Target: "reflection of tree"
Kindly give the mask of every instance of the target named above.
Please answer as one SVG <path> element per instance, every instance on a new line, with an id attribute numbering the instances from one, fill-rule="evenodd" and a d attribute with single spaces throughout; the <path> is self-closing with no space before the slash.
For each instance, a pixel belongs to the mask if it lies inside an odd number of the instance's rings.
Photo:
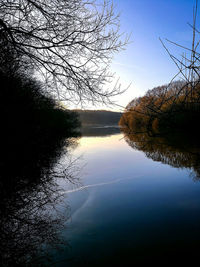
<path id="1" fill-rule="evenodd" d="M 0 211 L 0 217 L 1 262 L 2 266 L 19 266 L 34 265 L 38 266 L 43 259 L 49 245 L 53 246 L 61 244 L 62 240 L 59 239 L 58 234 L 67 215 L 63 217 L 55 207 L 62 198 L 61 191 L 58 184 L 60 178 L 66 181 L 75 181 L 73 177 L 73 171 L 75 167 L 72 162 L 65 166 L 56 162 L 64 153 L 68 154 L 68 147 L 75 145 L 76 143 L 75 139 L 68 139 L 67 141 L 61 140 L 52 140 L 45 145 L 44 140 L 35 147 L 34 140 L 23 145 L 19 139 L 17 145 L 11 140 L 12 146 L 7 143 L 2 144 L 2 151 L 0 159 L 1 168 L 0 177 L 1 198 Z"/>
<path id="2" fill-rule="evenodd" d="M 149 136 L 147 133 L 138 133 L 136 134 L 130 133 L 128 129 L 124 128 L 122 129 L 125 134 L 125 138 L 128 144 L 135 149 L 139 150 L 144 152 L 148 158 L 170 165 L 177 168 L 187 168 L 191 169 L 196 179 L 200 179 L 200 144 L 198 138 L 195 138 L 195 136 L 172 135 L 168 135 L 156 137 Z"/>

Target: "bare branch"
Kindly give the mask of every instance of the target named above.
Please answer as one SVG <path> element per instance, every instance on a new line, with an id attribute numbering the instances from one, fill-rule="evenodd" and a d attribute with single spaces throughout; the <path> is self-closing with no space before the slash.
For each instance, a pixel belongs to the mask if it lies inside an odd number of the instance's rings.
<path id="1" fill-rule="evenodd" d="M 118 82 L 112 90 L 106 87 L 113 77 L 113 74 L 109 72 L 109 66 L 114 54 L 124 48 L 128 41 L 128 37 L 120 33 L 119 16 L 114 14 L 113 4 L 108 1 L 103 1 L 100 3 L 96 1 L 78 0 L 36 0 L 2 0 L 0 4 L 0 47 L 5 38 L 8 45 L 17 53 L 26 57 L 30 65 L 34 67 L 35 75 L 45 82 L 43 78 L 48 76 L 47 89 L 51 89 L 55 96 L 61 100 L 71 100 L 79 102 L 91 101 L 96 102 L 101 101 L 106 102 L 110 102 L 110 97 L 123 93 Z"/>

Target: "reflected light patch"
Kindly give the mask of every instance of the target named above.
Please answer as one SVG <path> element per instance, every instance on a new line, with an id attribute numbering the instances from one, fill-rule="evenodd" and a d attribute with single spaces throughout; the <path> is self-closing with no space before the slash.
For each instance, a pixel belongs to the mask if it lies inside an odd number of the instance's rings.
<path id="1" fill-rule="evenodd" d="M 121 134 L 116 134 L 116 135 L 105 137 L 82 137 L 80 141 L 79 140 L 81 147 L 85 147 L 89 148 L 98 146 L 105 145 L 110 147 L 118 145 L 117 146 L 121 145 L 119 144 L 124 142 L 122 142 L 123 135 Z"/>

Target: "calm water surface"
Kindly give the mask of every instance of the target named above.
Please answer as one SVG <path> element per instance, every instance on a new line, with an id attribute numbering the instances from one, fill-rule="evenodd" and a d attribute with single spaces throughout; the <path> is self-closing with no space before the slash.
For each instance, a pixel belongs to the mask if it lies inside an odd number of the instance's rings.
<path id="1" fill-rule="evenodd" d="M 84 166 L 80 176 L 80 184 L 72 188 L 65 188 L 65 200 L 70 207 L 70 217 L 62 234 L 65 244 L 63 250 L 54 255 L 54 266 L 136 266 L 153 262 L 162 266 L 166 263 L 177 263 L 186 262 L 191 263 L 198 257 L 200 240 L 200 184 L 192 172 L 192 166 L 185 168 L 183 164 L 176 164 L 176 168 L 164 163 L 163 154 L 152 161 L 152 155 L 148 158 L 148 154 L 138 150 L 126 142 L 121 133 L 101 136 L 95 136 L 94 131 L 92 136 L 81 137 L 78 146 L 73 153 L 73 157 L 80 157 L 79 164 Z M 180 151 L 175 151 L 173 161 L 179 157 Z M 63 209 L 63 213 L 68 212 Z"/>

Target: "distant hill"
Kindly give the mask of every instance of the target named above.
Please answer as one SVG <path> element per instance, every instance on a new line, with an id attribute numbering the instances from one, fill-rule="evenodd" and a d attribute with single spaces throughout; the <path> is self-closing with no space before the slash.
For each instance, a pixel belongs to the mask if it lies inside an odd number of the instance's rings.
<path id="1" fill-rule="evenodd" d="M 80 120 L 83 126 L 88 125 L 118 125 L 118 123 L 122 114 L 121 112 L 115 112 L 103 110 L 73 110 L 75 111 L 79 114 Z"/>

